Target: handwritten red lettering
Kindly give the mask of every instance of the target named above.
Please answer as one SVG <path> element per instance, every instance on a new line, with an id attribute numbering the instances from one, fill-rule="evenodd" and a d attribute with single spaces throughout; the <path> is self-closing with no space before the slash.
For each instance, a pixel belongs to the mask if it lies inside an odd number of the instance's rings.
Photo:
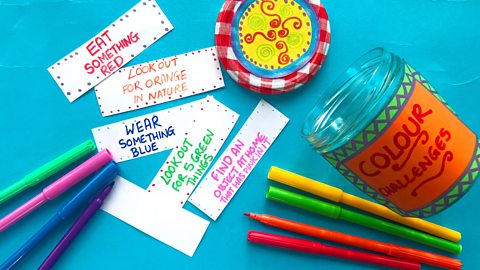
<path id="1" fill-rule="evenodd" d="M 401 179 L 396 179 L 378 189 L 381 194 L 388 197 L 404 189 L 416 181 L 421 177 L 425 177 L 424 181 L 419 182 L 413 191 L 411 192 L 412 196 L 418 196 L 417 191 L 427 183 L 441 176 L 445 163 L 453 159 L 453 153 L 446 151 L 447 147 L 447 143 L 451 138 L 451 133 L 443 127 L 436 136 L 432 137 L 422 126 L 427 120 L 429 115 L 433 113 L 432 109 L 425 110 L 420 104 L 414 104 L 411 111 L 411 115 L 406 123 L 402 125 L 400 130 L 394 134 L 390 143 L 381 147 L 382 151 L 372 153 L 369 158 L 358 163 L 358 170 L 366 176 L 371 177 L 381 176 L 383 171 L 387 169 L 397 171 L 405 171 Z M 428 143 L 432 144 L 428 148 L 428 154 L 414 164 L 410 164 L 410 168 L 403 170 L 409 163 L 414 152 L 418 145 L 427 145 Z M 433 166 L 435 161 L 439 160 L 440 156 L 443 156 L 441 170 L 433 175 L 428 170 Z M 434 140 L 429 140 L 431 136 Z"/>
<path id="2" fill-rule="evenodd" d="M 140 38 L 138 33 L 131 32 L 124 38 L 115 42 L 109 37 L 108 29 L 87 44 L 86 48 L 89 54 L 96 57 L 84 65 L 84 68 L 88 74 L 92 74 L 99 70 L 103 76 L 106 76 L 122 66 L 125 62 L 123 57 L 119 53 L 124 49 L 137 42 Z"/>

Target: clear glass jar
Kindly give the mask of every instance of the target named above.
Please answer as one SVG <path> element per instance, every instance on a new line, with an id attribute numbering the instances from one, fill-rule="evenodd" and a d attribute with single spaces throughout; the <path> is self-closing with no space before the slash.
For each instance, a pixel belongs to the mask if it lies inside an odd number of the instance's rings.
<path id="1" fill-rule="evenodd" d="M 361 57 L 344 72 L 322 96 L 307 117 L 302 131 L 303 135 L 312 145 L 316 151 L 320 153 L 342 174 L 363 191 L 376 200 L 403 215 L 423 217 L 432 215 L 441 211 L 460 198 L 474 182 L 478 172 L 475 168 L 480 161 L 480 152 L 476 135 L 462 123 L 442 98 L 421 75 L 412 68 L 400 57 L 381 48 L 375 48 Z"/>

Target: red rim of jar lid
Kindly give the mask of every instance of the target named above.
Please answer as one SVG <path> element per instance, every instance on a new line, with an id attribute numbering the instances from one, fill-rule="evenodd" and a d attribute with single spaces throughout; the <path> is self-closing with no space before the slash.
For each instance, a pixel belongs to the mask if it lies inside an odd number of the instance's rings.
<path id="1" fill-rule="evenodd" d="M 240 63 L 233 51 L 231 40 L 231 28 L 235 13 L 238 9 L 242 1 L 238 0 L 226 0 L 221 9 L 217 18 L 215 34 L 215 41 L 216 47 L 220 61 L 226 70 L 230 77 L 242 86 L 253 91 L 264 94 L 279 94 L 289 92 L 302 86 L 310 80 L 318 71 L 322 65 L 327 55 L 330 43 L 330 26 L 327 13 L 324 7 L 319 0 L 309 0 L 308 2 L 318 18 L 319 35 L 319 39 L 317 47 L 311 59 L 301 68 L 289 74 L 279 78 L 263 78 L 251 73 Z"/>

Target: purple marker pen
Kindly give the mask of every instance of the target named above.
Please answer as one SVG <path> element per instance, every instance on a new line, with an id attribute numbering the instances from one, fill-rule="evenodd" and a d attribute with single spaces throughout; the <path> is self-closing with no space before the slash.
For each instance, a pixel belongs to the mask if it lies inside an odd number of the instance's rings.
<path id="1" fill-rule="evenodd" d="M 85 210 L 79 217 L 72 226 L 66 233 L 56 246 L 44 261 L 38 269 L 41 270 L 51 269 L 56 262 L 69 246 L 87 223 L 96 212 L 102 205 L 104 201 L 109 194 L 112 189 L 114 182 L 104 188 L 97 197 L 94 198 Z"/>

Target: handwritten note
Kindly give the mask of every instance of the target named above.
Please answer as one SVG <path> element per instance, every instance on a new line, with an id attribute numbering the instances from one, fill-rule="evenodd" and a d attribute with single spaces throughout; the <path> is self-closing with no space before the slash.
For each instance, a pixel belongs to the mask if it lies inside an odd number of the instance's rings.
<path id="1" fill-rule="evenodd" d="M 179 106 L 103 126 L 91 129 L 97 146 L 100 150 L 108 148 L 117 162 L 133 159 L 175 148 L 180 145 L 182 140 L 190 134 L 199 132 L 203 134 L 206 129 L 202 130 L 196 130 L 197 123 L 209 123 L 204 127 L 217 131 L 227 129 L 233 127 L 232 120 L 237 114 L 227 108 L 222 110 L 219 102 L 210 96 L 209 97 Z M 228 123 L 225 119 L 229 116 Z M 213 113 L 207 113 L 210 111 L 216 111 Z"/>
<path id="2" fill-rule="evenodd" d="M 110 25 L 74 51 L 68 54 L 47 69 L 55 81 L 62 90 L 70 102 L 72 102 L 124 65 L 161 37 L 174 28 L 158 5 L 154 0 L 145 0 L 140 2 Z"/>
<path id="3" fill-rule="evenodd" d="M 288 122 L 289 119 L 265 101 L 261 100 L 253 112 L 230 144 L 209 171 L 204 179 L 195 190 L 189 200 L 195 206 L 215 221 L 227 205 L 231 200 L 251 172 Z"/>
<path id="4" fill-rule="evenodd" d="M 216 100 L 212 100 L 205 112 L 203 119 L 196 121 L 192 127 L 193 132 L 189 132 L 179 143 L 173 150 L 149 186 L 148 191 L 165 200 L 171 201 L 174 205 L 183 206 L 189 196 L 194 188 L 200 181 L 214 159 L 233 128 L 238 118 L 238 114 L 228 108 Z"/>
<path id="5" fill-rule="evenodd" d="M 101 208 L 103 210 L 121 220 L 156 239 L 178 250 L 191 257 L 193 255 L 208 227 L 209 222 L 181 208 L 175 207 L 163 207 L 163 201 L 154 196 L 150 196 L 146 191 L 125 179 L 120 177 L 117 177 L 112 191 Z"/>
<path id="6" fill-rule="evenodd" d="M 185 97 L 191 96 L 223 87 L 224 83 L 220 67 L 216 50 L 213 46 L 205 49 L 197 50 L 187 53 L 145 63 L 121 69 L 97 86 L 95 90 L 102 115 L 107 116 L 163 103 Z"/>

